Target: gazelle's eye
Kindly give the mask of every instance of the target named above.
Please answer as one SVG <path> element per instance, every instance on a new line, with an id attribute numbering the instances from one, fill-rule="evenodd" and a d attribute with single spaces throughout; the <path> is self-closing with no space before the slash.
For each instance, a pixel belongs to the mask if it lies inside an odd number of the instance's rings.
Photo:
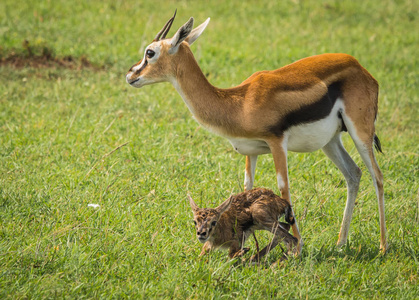
<path id="1" fill-rule="evenodd" d="M 153 50 L 149 49 L 146 51 L 146 55 L 149 59 L 150 58 L 154 57 L 155 53 Z"/>
<path id="2" fill-rule="evenodd" d="M 213 227 L 215 226 L 217 222 L 215 221 L 214 220 L 211 224 L 212 228 Z"/>

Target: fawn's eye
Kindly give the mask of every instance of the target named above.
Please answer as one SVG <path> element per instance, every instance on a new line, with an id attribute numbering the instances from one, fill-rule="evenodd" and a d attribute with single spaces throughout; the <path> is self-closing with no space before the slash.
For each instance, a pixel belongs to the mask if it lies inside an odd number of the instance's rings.
<path id="1" fill-rule="evenodd" d="M 212 228 L 213 227 L 215 226 L 217 222 L 215 221 L 214 220 L 211 224 Z"/>
<path id="2" fill-rule="evenodd" d="M 150 58 L 154 57 L 155 53 L 153 50 L 149 49 L 146 51 L 146 55 L 149 59 Z"/>
<path id="3" fill-rule="evenodd" d="M 193 221 L 195 226 L 197 225 L 196 221 Z"/>

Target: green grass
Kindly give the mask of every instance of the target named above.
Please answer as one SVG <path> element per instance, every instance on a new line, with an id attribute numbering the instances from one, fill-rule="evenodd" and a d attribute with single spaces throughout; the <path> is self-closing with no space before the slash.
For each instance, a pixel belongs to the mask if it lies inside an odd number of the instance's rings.
<path id="1" fill-rule="evenodd" d="M 0 69 L 0 298 L 192 298 L 296 298 L 413 299 L 419 296 L 418 256 L 419 208 L 418 188 L 419 150 L 418 142 L 419 68 L 417 28 L 419 5 L 414 1 L 248 1 L 105 1 L 4 1 L 0 2 L 0 55 L 4 58 L 12 53 L 28 55 L 23 43 L 26 39 L 36 55 L 47 49 L 58 57 L 86 57 L 94 64 L 105 69 L 19 68 L 3 65 Z M 374 189 L 368 173 L 348 136 L 344 136 L 345 146 L 364 172 L 353 218 L 348 244 L 341 251 L 335 247 L 346 198 L 346 187 L 343 177 L 321 151 L 309 154 L 289 154 L 291 191 L 298 222 L 306 244 L 301 257 L 291 259 L 272 270 L 268 265 L 280 257 L 281 250 L 272 251 L 264 264 L 254 266 L 227 260 L 226 253 L 218 252 L 199 258 L 200 246 L 195 238 L 186 196 L 189 190 L 197 201 L 209 206 L 219 204 L 229 193 L 242 191 L 244 157 L 234 152 L 229 143 L 199 127 L 172 86 L 165 83 L 133 90 L 125 82 L 125 73 L 139 58 L 143 50 L 177 7 L 179 13 L 173 27 L 178 27 L 193 15 L 198 24 L 211 16 L 211 21 L 204 34 L 192 47 L 202 68 L 213 84 L 224 88 L 238 84 L 255 71 L 276 68 L 306 56 L 327 52 L 344 52 L 354 55 L 381 83 L 377 130 L 385 152 L 377 158 L 385 177 L 386 214 L 390 248 L 385 257 L 379 253 L 378 209 Z M 258 162 L 256 184 L 277 190 L 272 158 L 264 155 Z M 259 243 L 267 243 L 270 236 L 261 234 Z M 87 207 L 91 203 L 99 204 L 100 208 Z"/>

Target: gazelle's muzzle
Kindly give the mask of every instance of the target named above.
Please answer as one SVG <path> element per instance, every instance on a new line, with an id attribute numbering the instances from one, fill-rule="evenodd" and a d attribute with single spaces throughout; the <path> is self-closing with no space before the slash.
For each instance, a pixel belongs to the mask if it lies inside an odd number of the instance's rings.
<path id="1" fill-rule="evenodd" d="M 133 79 L 133 74 L 134 76 L 133 72 L 128 72 L 126 76 L 126 82 L 131 85 L 132 85 L 139 81 L 140 80 L 139 77 L 135 78 L 135 76 Z"/>
<path id="2" fill-rule="evenodd" d="M 198 229 L 197 229 L 196 233 L 198 240 L 202 243 L 204 243 L 209 239 L 212 228 L 206 228 L 205 224 Z"/>
<path id="3" fill-rule="evenodd" d="M 138 63 L 132 66 L 126 75 L 126 79 L 127 83 L 134 87 L 138 88 L 144 85 L 145 84 L 141 84 L 141 73 L 145 68 L 148 65 L 147 60 L 143 59 Z"/>

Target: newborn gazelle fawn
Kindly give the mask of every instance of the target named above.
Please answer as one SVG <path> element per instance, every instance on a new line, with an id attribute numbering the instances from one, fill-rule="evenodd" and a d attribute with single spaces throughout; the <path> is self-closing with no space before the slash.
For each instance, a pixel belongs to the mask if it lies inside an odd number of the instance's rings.
<path id="1" fill-rule="evenodd" d="M 241 256 L 250 249 L 243 247 L 247 239 L 255 230 L 266 230 L 274 234 L 274 236 L 270 243 L 262 250 L 252 256 L 251 262 L 257 261 L 275 247 L 283 240 L 289 250 L 297 245 L 298 240 L 288 232 L 294 221 L 290 204 L 284 199 L 275 194 L 270 190 L 262 188 L 257 188 L 238 194 L 231 196 L 219 206 L 215 209 L 209 208 L 199 208 L 191 197 L 188 195 L 189 201 L 193 212 L 197 238 L 202 243 L 204 243 L 200 256 L 216 248 L 225 248 L 229 249 L 229 257 L 233 258 Z M 283 215 L 287 223 L 279 222 L 279 220 Z"/>

